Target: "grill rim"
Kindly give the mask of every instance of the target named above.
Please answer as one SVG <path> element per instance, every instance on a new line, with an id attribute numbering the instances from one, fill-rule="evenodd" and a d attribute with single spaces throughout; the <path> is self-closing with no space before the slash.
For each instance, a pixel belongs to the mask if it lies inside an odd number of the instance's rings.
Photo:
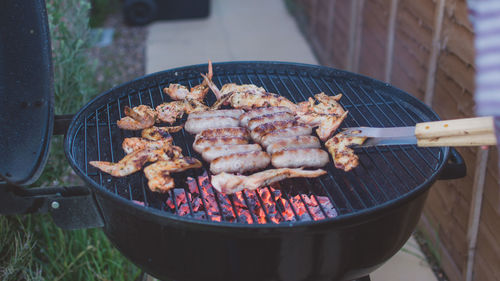
<path id="1" fill-rule="evenodd" d="M 128 89 L 132 88 L 138 91 L 145 87 L 136 87 L 142 83 L 143 85 L 152 83 L 143 80 L 155 81 L 158 85 L 164 83 L 158 77 L 170 73 L 189 71 L 200 68 L 206 69 L 207 64 L 197 64 L 170 69 L 149 74 L 120 84 L 100 94 L 84 105 L 74 116 L 68 128 L 64 143 L 65 154 L 72 168 L 94 191 L 99 193 L 105 198 L 116 202 L 134 210 L 150 219 L 154 219 L 164 223 L 166 219 L 189 225 L 211 227 L 215 226 L 219 229 L 229 228 L 234 229 L 266 229 L 271 230 L 294 227 L 296 229 L 303 227 L 348 223 L 352 223 L 382 214 L 409 201 L 427 191 L 444 168 L 449 157 L 450 147 L 441 147 L 438 167 L 424 182 L 412 188 L 412 190 L 403 195 L 372 207 L 337 216 L 332 218 L 327 217 L 320 220 L 282 222 L 278 224 L 270 223 L 260 224 L 256 223 L 248 224 L 220 221 L 199 220 L 188 216 L 182 216 L 146 206 L 142 206 L 134 202 L 108 190 L 91 179 L 77 164 L 71 153 L 71 148 L 79 128 L 84 124 L 77 119 L 86 118 L 83 113 L 91 106 L 103 106 L 110 100 L 107 96 L 114 92 L 120 90 L 124 93 L 112 99 L 112 101 L 128 95 Z M 272 61 L 231 61 L 213 63 L 215 73 L 218 66 L 237 65 L 241 68 L 237 72 L 244 71 L 244 66 L 256 66 L 263 65 L 267 67 L 278 66 L 287 66 L 291 68 L 302 67 L 313 69 L 322 72 L 329 72 L 334 73 L 391 88 L 392 90 L 391 96 L 411 104 L 417 103 L 420 108 L 416 108 L 439 121 L 439 116 L 428 106 L 413 96 L 394 86 L 379 80 L 360 74 L 324 66 L 290 62 Z"/>

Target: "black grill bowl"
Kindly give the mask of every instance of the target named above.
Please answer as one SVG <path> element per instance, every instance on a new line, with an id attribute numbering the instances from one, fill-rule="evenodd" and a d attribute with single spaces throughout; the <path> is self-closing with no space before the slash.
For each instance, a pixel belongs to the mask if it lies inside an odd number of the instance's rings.
<path id="1" fill-rule="evenodd" d="M 71 165 L 93 190 L 105 221 L 104 231 L 117 248 L 132 261 L 154 276 L 167 280 L 350 280 L 364 276 L 376 269 L 398 251 L 411 235 L 420 216 L 429 188 L 445 165 L 450 148 L 418 148 L 414 146 L 363 149 L 358 151 L 361 166 L 348 173 L 337 170 L 330 164 L 325 168 L 328 174 L 318 179 L 307 181 L 288 181 L 282 187 L 282 192 L 292 194 L 297 186 L 314 195 L 328 196 L 338 213 L 337 217 L 316 221 L 298 221 L 275 224 L 244 224 L 239 222 L 200 220 L 187 216 L 181 217 L 165 205 L 165 200 L 172 194 L 160 195 L 149 191 L 141 172 L 121 179 L 113 178 L 88 165 L 88 161 L 97 160 L 117 161 L 122 157 L 121 142 L 123 138 L 139 134 L 116 128 L 116 120 L 122 116 L 123 107 L 144 104 L 155 106 L 169 99 L 161 94 L 161 89 L 172 82 L 191 86 L 201 83 L 199 73 L 206 72 L 207 65 L 197 65 L 152 74 L 114 88 L 91 101 L 74 118 L 66 134 L 65 151 Z M 425 105 L 411 96 L 387 84 L 359 75 L 324 67 L 299 64 L 270 62 L 235 62 L 214 64 L 214 82 L 219 86 L 226 83 L 252 83 L 287 97 L 293 101 L 301 101 L 314 94 L 323 91 L 329 95 L 344 93 L 341 103 L 350 113 L 343 126 L 377 126 L 381 127 L 412 126 L 417 122 L 437 120 L 437 115 Z M 183 131 L 174 136 L 174 142 L 182 147 L 185 153 L 200 158 L 191 151 L 192 138 Z M 199 172 L 191 171 L 178 177 L 196 176 Z M 210 92 L 207 103 L 215 101 Z"/>

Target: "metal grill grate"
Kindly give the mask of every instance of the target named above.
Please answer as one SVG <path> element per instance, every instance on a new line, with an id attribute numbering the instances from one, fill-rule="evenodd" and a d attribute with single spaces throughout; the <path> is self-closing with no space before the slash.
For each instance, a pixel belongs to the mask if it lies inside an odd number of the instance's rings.
<path id="1" fill-rule="evenodd" d="M 243 203 L 235 195 L 225 196 L 209 186 L 209 192 L 213 193 L 218 212 L 210 212 L 205 193 L 200 191 L 203 187 L 196 179 L 203 176 L 208 168 L 192 170 L 174 175 L 176 186 L 184 190 L 190 217 L 200 219 L 193 206 L 194 199 L 200 198 L 204 215 L 200 218 L 210 221 L 230 221 L 236 223 L 250 222 L 242 219 L 236 203 L 260 207 L 264 213 L 266 223 L 276 222 L 275 216 L 285 219 L 286 201 L 294 216 L 290 220 L 298 221 L 332 217 L 327 208 L 318 198 L 323 196 L 328 198 L 338 217 L 370 209 L 398 199 L 427 181 L 437 170 L 443 159 L 442 148 L 420 148 L 413 146 L 359 148 L 360 166 L 348 173 L 335 169 L 331 162 L 325 167 L 327 175 L 314 179 L 296 179 L 283 181 L 279 188 L 282 201 L 274 197 L 278 194 L 269 187 L 265 188 L 270 194 L 270 201 L 276 203 L 276 209 L 269 209 L 263 199 L 262 191 L 247 191 L 242 193 Z M 112 90 L 85 109 L 70 145 L 70 154 L 79 169 L 97 185 L 124 198 L 167 212 L 178 214 L 177 194 L 173 190 L 166 194 L 152 193 L 147 186 L 147 181 L 141 172 L 122 178 L 114 178 L 88 165 L 88 161 L 95 160 L 116 162 L 124 156 L 121 146 L 122 140 L 127 137 L 139 136 L 140 132 L 120 130 L 115 122 L 123 116 L 123 107 L 144 104 L 154 107 L 170 99 L 160 91 L 170 83 L 179 83 L 190 87 L 202 83 L 198 73 L 205 71 L 206 65 L 155 74 Z M 215 65 L 214 81 L 219 87 L 226 83 L 253 84 L 264 87 L 268 91 L 282 95 L 295 102 L 303 101 L 317 93 L 324 92 L 328 95 L 344 93 L 340 103 L 350 113 L 341 127 L 362 126 L 391 127 L 398 126 L 412 126 L 416 123 L 437 118 L 431 114 L 424 114 L 426 108 L 393 88 L 376 81 L 347 73 L 324 68 L 279 64 L 248 63 L 249 67 L 236 67 L 231 64 Z M 185 155 L 201 158 L 191 147 L 194 137 L 183 131 L 174 134 L 174 143 L 182 148 Z M 313 215 L 307 199 L 318 202 L 320 214 Z M 297 195 L 305 209 L 305 214 L 301 214 L 292 201 Z M 199 193 L 193 193 L 188 184 L 191 176 Z M 254 210 L 250 210 L 249 214 L 253 223 L 259 222 Z M 206 101 L 211 105 L 216 99 L 210 92 Z M 221 205 L 228 206 L 232 213 L 228 213 Z M 255 204 L 248 204 L 249 200 L 255 200 Z M 174 203 L 172 209 L 167 200 Z M 179 123 L 186 122 L 184 117 Z"/>

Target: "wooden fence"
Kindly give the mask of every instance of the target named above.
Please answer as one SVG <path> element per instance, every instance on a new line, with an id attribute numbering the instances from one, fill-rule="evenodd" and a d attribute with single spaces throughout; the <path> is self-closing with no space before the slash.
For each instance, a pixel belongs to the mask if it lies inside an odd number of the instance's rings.
<path id="1" fill-rule="evenodd" d="M 288 0 L 290 5 L 313 48 L 321 64 L 361 73 L 390 83 L 412 94 L 430 105 L 444 119 L 460 118 L 474 116 L 474 33 L 468 18 L 466 0 Z M 432 189 L 418 227 L 431 242 L 443 269 L 451 280 L 500 280 L 500 188 L 498 184 L 497 150 L 493 147 L 489 151 L 476 148 L 460 148 L 459 151 L 465 159 L 468 169 L 467 177 L 463 179 L 437 182 Z"/>

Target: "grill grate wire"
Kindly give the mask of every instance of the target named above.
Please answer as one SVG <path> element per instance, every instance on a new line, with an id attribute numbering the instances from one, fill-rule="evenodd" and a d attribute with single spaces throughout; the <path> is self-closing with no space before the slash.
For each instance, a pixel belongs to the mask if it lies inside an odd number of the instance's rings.
<path id="1" fill-rule="evenodd" d="M 322 217 L 329 217 L 318 197 L 323 196 L 327 197 L 339 216 L 348 214 L 373 207 L 401 197 L 426 180 L 437 168 L 442 155 L 438 148 L 419 148 L 415 146 L 385 147 L 363 148 L 356 151 L 360 158 L 360 166 L 350 173 L 336 170 L 330 162 L 325 169 L 329 174 L 317 179 L 302 179 L 286 180 L 280 185 L 281 196 L 288 204 L 296 221 L 314 219 L 313 215 L 303 196 L 308 195 L 318 204 Z M 86 116 L 76 135 L 71 149 L 75 155 L 75 145 L 80 142 L 84 148 L 83 156 L 79 164 L 91 179 L 108 190 L 130 200 L 142 202 L 145 206 L 173 213 L 178 213 L 178 203 L 173 190 L 166 194 L 152 193 L 147 187 L 147 181 L 140 172 L 124 178 L 116 179 L 88 165 L 88 161 L 94 160 L 115 162 L 125 156 L 120 145 L 125 137 L 140 136 L 140 132 L 132 132 L 119 129 L 115 121 L 124 116 L 122 110 L 125 104 L 131 107 L 144 103 L 153 107 L 169 100 L 163 94 L 161 89 L 170 83 L 157 83 L 156 85 L 130 92 L 113 101 L 108 102 Z M 354 85 L 350 82 L 324 77 L 314 77 L 309 73 L 246 70 L 238 73 L 216 73 L 213 80 L 219 88 L 225 83 L 254 84 L 263 87 L 267 90 L 286 97 L 295 102 L 303 101 L 317 93 L 324 92 L 328 95 L 340 93 L 344 94 L 340 102 L 350 113 L 341 127 L 360 126 L 411 126 L 418 122 L 428 120 L 420 120 L 417 112 L 413 112 L 411 107 L 403 106 L 402 102 L 366 85 Z M 186 183 L 179 179 L 193 178 L 200 197 L 206 221 L 214 221 L 207 208 L 205 195 L 197 179 L 204 171 L 190 170 L 175 177 L 178 187 L 183 187 L 189 208 L 189 216 L 194 218 L 192 195 Z M 235 219 L 234 223 L 243 223 L 238 213 L 234 195 L 225 196 L 210 187 L 215 199 L 218 213 L 222 221 L 229 221 L 221 206 L 221 200 L 226 200 Z M 257 199 L 255 203 L 263 210 L 266 223 L 272 223 L 270 213 L 259 191 L 244 191 L 242 195 L 253 222 L 258 222 L 247 195 L 251 194 Z M 190 149 L 194 138 L 183 130 L 174 135 L 174 144 L 182 147 L 185 155 L 202 159 L 197 153 Z M 275 196 L 271 188 L 267 187 L 271 200 L 278 207 L 273 211 L 283 219 L 285 207 Z M 295 194 L 299 194 L 300 201 L 305 208 L 307 216 L 299 216 L 291 198 Z M 200 83 L 202 80 L 192 75 L 188 78 L 167 82 L 178 83 L 191 87 Z M 210 105 L 215 99 L 210 91 L 207 98 Z M 170 208 L 166 203 L 169 198 L 174 202 L 174 209 Z M 382 164 L 388 167 L 382 169 Z M 208 170 L 206 164 L 203 170 Z"/>

